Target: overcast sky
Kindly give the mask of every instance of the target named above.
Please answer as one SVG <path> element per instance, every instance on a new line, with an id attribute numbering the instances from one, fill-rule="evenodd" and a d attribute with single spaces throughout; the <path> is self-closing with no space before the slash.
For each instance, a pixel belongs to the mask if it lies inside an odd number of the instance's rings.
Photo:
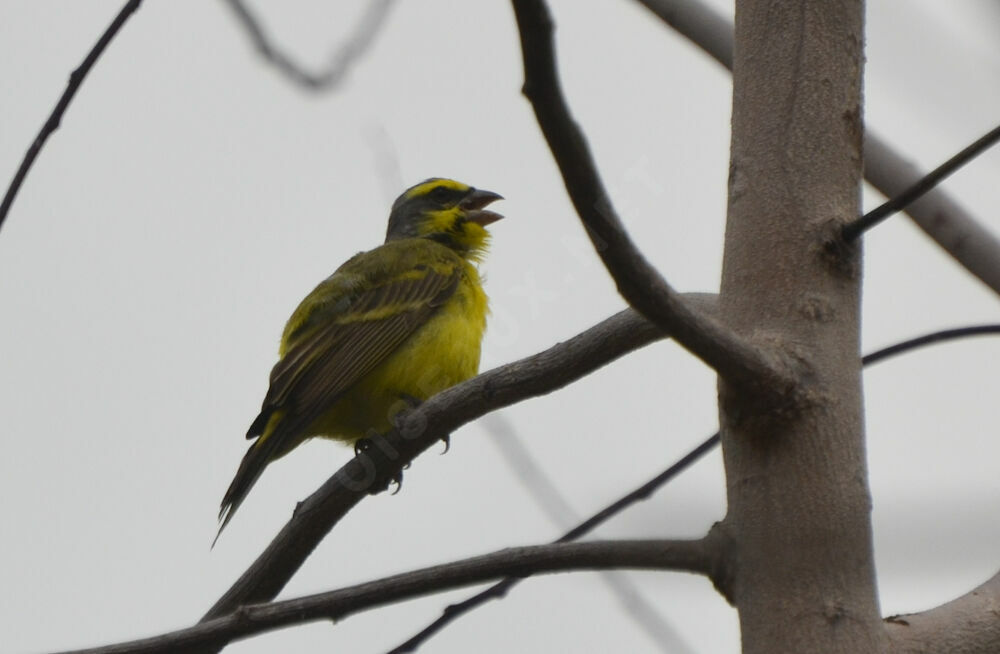
<path id="1" fill-rule="evenodd" d="M 372 47 L 334 92 L 306 94 L 261 62 L 223 2 L 146 0 L 99 61 L 31 172 L 0 234 L 0 407 L 4 453 L 0 460 L 0 652 L 35 652 L 108 643 L 190 625 L 222 594 L 284 524 L 294 507 L 352 455 L 348 447 L 312 441 L 267 470 L 213 551 L 218 504 L 247 445 L 242 437 L 260 405 L 284 321 L 304 294 L 348 257 L 382 241 L 389 204 L 404 187 L 430 176 L 450 176 L 505 195 L 490 257 L 483 266 L 494 311 L 484 345 L 483 369 L 520 358 L 571 336 L 625 306 L 584 237 L 521 89 L 520 52 L 508 2 L 398 1 Z M 716 291 L 722 256 L 731 87 L 729 74 L 630 0 L 553 1 L 566 94 L 592 145 L 604 178 L 633 237 L 677 289 Z M 932 348 L 875 367 L 864 377 L 881 605 L 886 614 L 918 610 L 961 594 L 996 572 L 1000 538 L 996 382 L 1000 339 L 982 339 Z M 669 342 L 627 357 L 557 395 L 525 402 L 502 414 L 579 515 L 592 513 L 665 467 L 716 429 L 715 380 L 705 367 Z M 483 421 L 459 431 L 446 457 L 430 450 L 407 471 L 403 492 L 370 498 L 343 520 L 281 594 L 292 597 L 513 545 L 547 542 L 561 533 L 512 473 Z M 1000 112 L 1000 31 L 996 2 L 871 1 L 869 10 L 865 109 L 868 126 L 927 170 L 996 125 Z M 426 646 L 427 652 L 663 651 L 623 613 L 598 575 L 586 573 L 531 579 L 505 598 L 459 621 Z M 5 185 L 76 67 L 123 3 L 119 1 L 0 0 L 0 183 Z M 895 217 L 866 237 L 863 341 L 867 351 L 932 330 L 1000 320 L 996 296 L 955 264 L 904 217 Z M 466 590 L 244 641 L 231 652 L 381 652 L 407 638 Z M 697 537 L 724 514 L 724 481 L 717 451 L 649 501 L 601 528 L 597 537 Z M 692 652 L 738 652 L 737 616 L 702 578 L 675 574 L 627 574 Z M 363 2 L 251 2 L 275 38 L 304 63 L 319 68 L 358 22 Z M 948 190 L 995 232 L 1000 232 L 1000 151 L 993 151 L 947 181 Z M 883 200 L 866 190 L 868 209 Z"/>

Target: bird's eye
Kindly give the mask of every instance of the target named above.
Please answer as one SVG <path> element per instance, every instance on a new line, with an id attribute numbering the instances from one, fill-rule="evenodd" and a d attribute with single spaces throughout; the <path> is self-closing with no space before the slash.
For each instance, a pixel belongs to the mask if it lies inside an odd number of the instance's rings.
<path id="1" fill-rule="evenodd" d="M 449 189 L 443 186 L 439 186 L 430 191 L 429 195 L 433 200 L 442 202 L 449 199 L 451 194 Z"/>

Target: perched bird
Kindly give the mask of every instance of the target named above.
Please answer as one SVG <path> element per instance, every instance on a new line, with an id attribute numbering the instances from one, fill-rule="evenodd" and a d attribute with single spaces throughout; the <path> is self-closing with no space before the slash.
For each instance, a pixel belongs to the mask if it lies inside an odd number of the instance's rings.
<path id="1" fill-rule="evenodd" d="M 484 208 L 502 196 L 448 179 L 431 178 L 406 190 L 392 205 L 384 245 L 352 257 L 304 298 L 286 324 L 262 409 L 247 431 L 247 439 L 254 439 L 223 499 L 219 516 L 222 532 L 267 465 L 311 437 L 321 436 L 354 443 L 372 432 L 387 432 L 399 410 L 477 374 L 488 305 L 476 266 L 485 255 L 490 237 L 485 227 L 503 217 Z"/>

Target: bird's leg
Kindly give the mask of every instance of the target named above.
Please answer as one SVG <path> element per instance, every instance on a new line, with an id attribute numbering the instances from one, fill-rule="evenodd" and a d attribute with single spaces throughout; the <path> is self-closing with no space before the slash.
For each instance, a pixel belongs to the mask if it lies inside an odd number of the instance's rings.
<path id="1" fill-rule="evenodd" d="M 391 458 L 395 458 L 388 453 L 392 450 L 391 446 L 386 449 L 387 444 L 384 440 L 385 437 L 376 430 L 371 428 L 366 431 L 366 436 L 359 439 L 354 443 L 355 456 L 359 456 L 363 454 L 370 456 L 375 453 L 376 448 L 384 454 Z M 382 483 L 378 483 L 373 486 L 379 489 L 372 491 L 373 494 L 387 490 L 390 485 L 395 483 L 396 487 L 392 494 L 394 495 L 401 490 L 402 480 L 402 470 L 399 470 Z M 409 463 L 403 466 L 404 469 L 409 467 Z M 376 439 L 382 439 L 381 442 Z"/>
<path id="2" fill-rule="evenodd" d="M 401 416 L 407 412 L 407 410 L 412 410 L 420 406 L 424 401 L 406 393 L 399 393 L 399 399 L 406 403 L 408 408 L 400 411 L 395 414 L 393 422 L 394 426 L 399 427 L 398 422 Z M 450 434 L 446 434 L 440 439 L 444 442 L 445 447 L 441 454 L 444 454 L 448 452 L 450 448 Z"/>
<path id="3" fill-rule="evenodd" d="M 418 407 L 424 401 L 416 397 L 407 393 L 398 393 L 398 400 L 391 406 L 389 420 L 393 427 L 404 439 L 409 439 L 417 435 L 414 431 L 418 433 L 422 430 L 422 426 L 416 425 L 403 425 L 403 418 L 410 412 Z"/>
<path id="4" fill-rule="evenodd" d="M 409 462 L 389 478 L 385 485 L 385 490 L 387 490 L 392 483 L 395 483 L 396 487 L 391 493 L 393 496 L 401 491 L 403 474 L 402 470 L 409 467 Z M 394 427 L 398 429 L 395 425 L 395 421 L 393 421 Z M 379 433 L 377 437 L 381 438 L 382 437 Z M 372 436 L 373 438 L 377 436 Z"/>
<path id="5" fill-rule="evenodd" d="M 400 393 L 399 398 L 407 405 L 410 410 L 414 409 L 418 407 L 422 404 L 423 400 L 416 397 L 407 393 Z"/>

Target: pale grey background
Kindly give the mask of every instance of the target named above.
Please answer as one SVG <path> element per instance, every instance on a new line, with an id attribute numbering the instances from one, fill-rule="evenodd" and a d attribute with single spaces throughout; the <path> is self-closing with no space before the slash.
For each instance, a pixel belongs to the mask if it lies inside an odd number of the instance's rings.
<path id="1" fill-rule="evenodd" d="M 403 187 L 432 175 L 450 176 L 506 195 L 485 273 L 494 311 L 484 348 L 484 369 L 530 354 L 587 327 L 624 306 L 583 235 L 520 87 L 520 52 L 508 2 L 399 1 L 373 48 L 336 93 L 306 96 L 260 62 L 222 2 L 147 0 L 99 62 L 26 181 L 0 237 L 0 414 L 3 418 L 0 470 L 0 651 L 27 652 L 101 644 L 189 625 L 203 613 L 272 538 L 294 506 L 351 455 L 343 446 L 314 441 L 268 469 L 213 552 L 217 505 L 245 448 L 243 433 L 259 407 L 283 322 L 301 297 L 348 256 L 381 241 L 388 204 Z M 717 289 L 725 208 L 730 81 L 727 73 L 632 2 L 624 0 L 553 1 L 566 90 L 629 230 L 672 283 L 681 290 Z M 1000 538 L 996 379 L 1000 340 L 981 339 L 931 349 L 872 369 L 866 380 L 877 556 L 884 613 L 918 610 L 964 592 L 997 570 Z M 591 512 L 658 471 L 715 429 L 714 378 L 702 365 L 670 343 L 649 347 L 557 395 L 524 403 L 505 412 L 542 466 L 580 514 Z M 547 541 L 559 533 L 515 479 L 480 425 L 457 432 L 448 456 L 425 455 L 408 471 L 402 494 L 372 498 L 348 516 L 285 589 L 285 598 L 512 545 Z M 1000 115 L 1000 15 L 995 2 L 872 1 L 868 15 L 867 122 L 924 168 L 931 168 L 995 125 Z M 0 1 L 0 182 L 5 184 L 75 68 L 117 11 L 122 1 Z M 427 652 L 657 651 L 592 573 L 532 579 L 507 598 L 463 619 L 428 645 Z M 866 237 L 865 351 L 938 328 L 999 320 L 997 299 L 900 216 Z M 466 590 L 323 624 L 276 633 L 232 646 L 231 652 L 379 652 L 403 640 Z M 724 514 L 724 481 L 716 452 L 659 495 L 600 530 L 600 537 L 697 536 Z M 737 616 L 701 578 L 671 574 L 630 575 L 695 652 L 737 652 Z M 318 66 L 356 23 L 362 2 L 252 2 L 278 40 L 305 61 Z M 1000 153 L 992 151 L 948 181 L 948 189 L 994 230 L 1000 230 Z M 867 192 L 869 209 L 883 199 Z"/>

